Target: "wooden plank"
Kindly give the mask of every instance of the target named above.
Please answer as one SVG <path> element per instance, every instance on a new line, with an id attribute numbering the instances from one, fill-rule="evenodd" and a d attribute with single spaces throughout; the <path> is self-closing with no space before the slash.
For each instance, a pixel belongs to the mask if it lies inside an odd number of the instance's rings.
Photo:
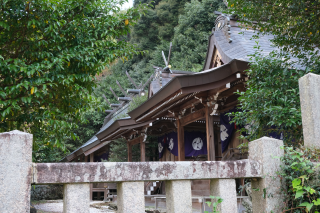
<path id="1" fill-rule="evenodd" d="M 90 156 L 90 162 L 94 162 L 94 153 L 91 153 Z"/>
<path id="2" fill-rule="evenodd" d="M 176 123 L 177 121 L 177 128 L 178 144 L 178 161 L 184 161 L 185 159 L 185 153 L 184 136 L 184 128 L 181 124 L 180 120 L 177 117 Z"/>
<path id="3" fill-rule="evenodd" d="M 140 143 L 140 153 L 141 155 L 140 160 L 141 162 L 145 162 L 146 161 L 145 150 L 145 144 L 142 140 Z"/>
<path id="4" fill-rule="evenodd" d="M 128 72 L 126 70 L 126 74 L 130 81 L 135 87 L 137 90 L 138 88 L 138 87 L 130 76 Z"/>
<path id="5" fill-rule="evenodd" d="M 87 156 L 96 151 L 100 149 L 110 143 L 108 142 L 110 141 L 106 141 L 106 142 L 101 143 L 96 146 L 94 146 L 94 147 L 90 149 L 85 152 L 84 153 L 85 156 Z"/>
<path id="6" fill-rule="evenodd" d="M 129 96 L 128 95 L 125 90 L 121 87 L 120 83 L 116 80 L 116 83 L 122 92 L 125 96 Z"/>
<path id="7" fill-rule="evenodd" d="M 214 133 L 213 120 L 213 116 L 210 116 L 210 114 L 208 106 L 205 107 L 206 126 L 207 144 L 207 151 L 208 161 L 215 161 L 215 154 L 214 137 Z"/>
<path id="8" fill-rule="evenodd" d="M 185 126 L 195 121 L 199 120 L 203 118 L 205 118 L 206 112 L 204 107 L 203 109 L 201 109 L 193 113 L 187 115 L 180 119 L 180 122 L 182 126 Z"/>
<path id="9" fill-rule="evenodd" d="M 167 149 L 165 149 L 166 161 L 171 161 L 171 154 L 169 150 Z M 168 143 L 168 142 L 167 141 L 167 143 Z"/>
<path id="10" fill-rule="evenodd" d="M 110 90 L 116 99 L 117 101 L 118 99 L 118 97 L 111 87 L 110 86 Z"/>
<path id="11" fill-rule="evenodd" d="M 127 148 L 128 162 L 132 162 L 132 144 L 131 146 L 128 142 L 127 144 Z"/>
<path id="12" fill-rule="evenodd" d="M 139 137 L 133 139 L 127 142 L 132 146 L 138 144 L 142 142 L 144 137 L 143 136 L 139 136 Z"/>
<path id="13" fill-rule="evenodd" d="M 175 157 L 174 154 L 171 153 L 171 161 L 175 162 L 173 161 L 175 161 Z"/>
<path id="14" fill-rule="evenodd" d="M 190 100 L 183 104 L 179 107 L 181 111 L 182 110 L 187 109 L 193 107 L 193 105 L 196 105 L 201 102 L 199 101 L 201 100 L 194 98 Z"/>

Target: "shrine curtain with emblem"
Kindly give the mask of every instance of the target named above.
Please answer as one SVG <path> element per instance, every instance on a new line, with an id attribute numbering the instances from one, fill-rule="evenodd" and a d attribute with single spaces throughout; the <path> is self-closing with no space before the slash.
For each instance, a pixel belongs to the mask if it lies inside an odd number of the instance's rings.
<path id="1" fill-rule="evenodd" d="M 207 146 L 206 133 L 204 132 L 197 131 L 193 132 L 189 132 L 185 131 L 184 133 L 185 145 L 185 156 L 187 157 L 191 157 L 201 155 L 206 155 L 207 153 Z M 173 155 L 178 156 L 178 145 L 177 134 L 176 132 L 172 132 L 165 135 L 158 137 L 158 143 L 159 157 L 160 159 L 163 155 L 165 147 L 166 148 L 170 151 Z"/>
<path id="2" fill-rule="evenodd" d="M 195 157 L 199 155 L 206 155 L 207 153 L 207 143 L 206 134 L 205 132 L 195 131 L 189 132 L 185 131 L 184 137 L 185 141 L 185 156 L 188 157 Z"/>
<path id="3" fill-rule="evenodd" d="M 232 116 L 228 116 L 227 113 L 236 112 L 236 109 L 234 108 L 227 112 L 223 113 L 220 114 L 220 136 L 222 149 L 222 153 L 226 151 L 227 150 L 233 134 L 236 128 L 234 123 L 230 123 L 231 119 L 232 121 Z"/>
<path id="4" fill-rule="evenodd" d="M 162 135 L 164 136 L 159 136 L 158 139 L 158 145 L 159 159 L 163 157 L 161 156 L 163 156 L 166 145 L 165 141 L 166 139 L 166 135 Z"/>

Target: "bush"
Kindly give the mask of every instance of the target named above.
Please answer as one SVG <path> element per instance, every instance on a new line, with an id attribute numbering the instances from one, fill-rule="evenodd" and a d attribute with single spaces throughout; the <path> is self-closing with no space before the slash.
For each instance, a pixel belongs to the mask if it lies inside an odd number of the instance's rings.
<path id="1" fill-rule="evenodd" d="M 278 174 L 283 182 L 282 186 L 282 190 L 284 194 L 285 209 L 284 212 L 291 212 L 296 213 L 309 212 L 316 213 L 320 211 L 320 184 L 319 180 L 320 176 L 319 170 L 315 170 L 320 164 L 316 166 L 315 162 L 319 160 L 319 156 L 320 150 L 307 148 L 301 146 L 301 148 L 285 147 L 285 154 L 282 158 L 283 165 L 281 166 L 281 170 Z"/>

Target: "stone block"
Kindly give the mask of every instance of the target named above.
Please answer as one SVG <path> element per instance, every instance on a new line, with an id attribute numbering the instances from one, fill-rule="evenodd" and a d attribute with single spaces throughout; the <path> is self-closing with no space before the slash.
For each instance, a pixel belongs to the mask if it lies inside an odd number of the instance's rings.
<path id="1" fill-rule="evenodd" d="M 319 111 L 320 105 L 320 75 L 309 73 L 299 79 L 300 100 L 301 108 L 302 121 L 304 140 L 304 145 L 308 147 L 314 147 L 320 149 L 320 109 Z"/>
<path id="2" fill-rule="evenodd" d="M 210 195 L 214 196 L 218 196 L 222 198 L 223 199 L 222 203 L 218 204 L 218 210 L 219 212 L 228 213 L 233 213 L 238 212 L 237 205 L 236 184 L 235 179 L 211 179 L 210 182 Z"/>
<path id="3" fill-rule="evenodd" d="M 233 179 L 240 178 L 246 178 L 261 177 L 260 166 L 258 162 L 245 159 L 246 160 L 228 161 L 201 161 L 149 162 L 118 162 L 74 163 L 38 163 L 34 165 L 34 170 L 33 180 L 35 184 L 40 184 L 77 183 L 125 182 L 136 181 L 147 181 L 186 180 L 213 179 L 221 178 L 225 179 L 229 178 Z"/>
<path id="4" fill-rule="evenodd" d="M 262 167 L 262 178 L 253 178 L 252 183 L 252 210 L 254 213 L 277 212 L 282 212 L 283 204 L 282 194 L 281 189 L 281 181 L 277 174 L 278 171 L 280 171 L 281 160 L 278 158 L 284 156 L 284 150 L 280 148 L 283 146 L 283 141 L 267 137 L 263 137 L 249 143 L 249 159 L 252 160 L 258 161 Z"/>
<path id="5" fill-rule="evenodd" d="M 63 209 L 63 213 L 89 213 L 90 211 L 90 184 L 65 184 L 64 187 Z"/>
<path id="6" fill-rule="evenodd" d="M 139 213 L 143 213 L 145 212 L 145 208 L 144 187 L 144 182 L 119 182 L 121 183 L 117 183 L 117 203 L 118 209 L 117 213 L 134 213 L 132 212 Z"/>
<path id="7" fill-rule="evenodd" d="M 1 133 L 0 136 L 0 198 L 0 213 L 21 213 L 30 212 L 30 190 L 32 178 L 32 150 L 33 136 L 30 134 L 22 132 L 16 130 L 9 132 Z"/>
<path id="8" fill-rule="evenodd" d="M 166 198 L 166 202 L 167 212 L 174 213 L 192 213 L 192 204 L 191 185 L 191 181 L 189 180 L 177 180 L 173 181 L 167 181 L 165 182 Z"/>

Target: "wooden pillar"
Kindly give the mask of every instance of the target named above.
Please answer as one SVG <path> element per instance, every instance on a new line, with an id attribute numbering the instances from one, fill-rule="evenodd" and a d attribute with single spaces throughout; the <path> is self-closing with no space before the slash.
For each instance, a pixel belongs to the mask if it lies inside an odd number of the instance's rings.
<path id="1" fill-rule="evenodd" d="M 176 118 L 177 125 L 177 129 L 178 145 L 178 161 L 184 161 L 185 159 L 185 152 L 184 135 L 184 127 L 182 126 L 180 121 L 179 118 Z"/>
<path id="2" fill-rule="evenodd" d="M 127 148 L 128 152 L 127 150 L 128 158 L 128 162 L 132 162 L 132 144 L 131 146 L 128 142 L 127 144 Z"/>
<path id="3" fill-rule="evenodd" d="M 170 152 L 166 147 L 165 152 L 165 161 L 171 161 L 171 153 Z"/>
<path id="4" fill-rule="evenodd" d="M 90 187 L 90 200 L 93 200 L 93 185 L 91 182 Z M 90 162 L 94 162 L 94 153 L 91 153 L 90 156 Z"/>
<path id="5" fill-rule="evenodd" d="M 171 161 L 175 161 L 175 157 L 174 154 L 171 153 Z"/>
<path id="6" fill-rule="evenodd" d="M 146 161 L 145 158 L 145 142 L 142 140 L 140 143 L 140 151 L 141 155 L 140 160 L 141 162 L 145 162 Z"/>
<path id="7" fill-rule="evenodd" d="M 84 162 L 88 162 L 88 156 L 85 156 L 84 161 Z"/>
<path id="8" fill-rule="evenodd" d="M 209 109 L 207 105 L 205 108 L 206 114 L 205 112 L 206 122 L 206 126 L 207 144 L 207 151 L 208 161 L 215 161 L 215 154 L 214 137 L 214 133 L 213 120 L 213 116 L 210 116 Z"/>

